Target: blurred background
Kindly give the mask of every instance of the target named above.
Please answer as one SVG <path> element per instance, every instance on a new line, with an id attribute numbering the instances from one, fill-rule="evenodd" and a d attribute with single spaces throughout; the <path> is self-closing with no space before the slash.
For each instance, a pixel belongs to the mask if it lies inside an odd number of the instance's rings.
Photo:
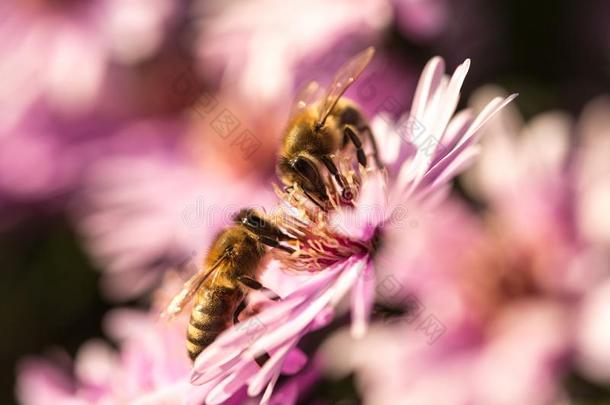
<path id="1" fill-rule="evenodd" d="M 50 356 L 60 363 L 91 338 L 107 339 L 103 326 L 105 314 L 116 307 L 148 308 L 151 292 L 164 276 L 164 269 L 179 267 L 202 251 L 213 234 L 243 202 L 265 205 L 272 200 L 273 163 L 278 141 L 296 90 L 309 79 L 328 81 L 335 69 L 354 53 L 372 44 L 377 49 L 376 61 L 350 93 L 371 116 L 382 111 L 395 115 L 408 109 L 418 74 L 431 56 L 443 55 L 450 71 L 468 57 L 473 64 L 463 90 L 462 107 L 480 87 L 490 83 L 520 95 L 515 104 L 526 121 L 548 110 L 561 110 L 576 120 L 591 100 L 610 93 L 610 2 L 602 0 L 485 1 L 481 0 L 198 1 L 144 0 L 28 0 L 0 4 L 0 326 L 0 404 L 16 403 L 15 378 L 21 359 L 31 356 Z M 358 403 L 358 395 L 349 381 L 322 382 L 308 398 L 323 398 L 328 403 Z M 569 382 L 576 403 L 610 403 L 609 389 L 576 375 Z M 458 179 L 455 194 L 478 212 L 485 210 L 485 203 Z"/>

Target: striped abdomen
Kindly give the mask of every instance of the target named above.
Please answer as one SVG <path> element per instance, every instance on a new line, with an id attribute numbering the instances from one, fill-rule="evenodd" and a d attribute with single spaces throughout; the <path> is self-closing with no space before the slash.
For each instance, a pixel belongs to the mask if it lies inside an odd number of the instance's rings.
<path id="1" fill-rule="evenodd" d="M 187 348 L 189 357 L 193 360 L 208 346 L 214 341 L 219 334 L 228 328 L 233 325 L 233 318 L 237 307 L 243 298 L 243 292 L 238 289 L 231 289 L 223 287 L 217 287 L 218 288 L 203 289 L 199 295 L 196 303 L 191 313 L 187 334 Z"/>

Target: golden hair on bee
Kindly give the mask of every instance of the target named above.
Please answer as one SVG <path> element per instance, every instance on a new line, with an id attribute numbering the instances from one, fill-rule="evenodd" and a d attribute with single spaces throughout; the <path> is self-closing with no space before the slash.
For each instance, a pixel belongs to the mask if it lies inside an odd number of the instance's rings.
<path id="1" fill-rule="evenodd" d="M 284 185 L 289 188 L 297 185 L 310 200 L 324 210 L 328 210 L 330 197 L 327 191 L 335 186 L 328 183 L 333 178 L 336 185 L 341 191 L 340 195 L 342 202 L 349 204 L 354 197 L 354 191 L 339 167 L 337 160 L 340 154 L 355 153 L 358 164 L 367 168 L 368 160 L 364 148 L 365 143 L 370 145 L 376 164 L 380 167 L 375 140 L 367 120 L 356 103 L 342 97 L 345 92 L 354 82 L 370 62 L 374 54 L 374 49 L 369 47 L 349 60 L 338 70 L 322 98 L 316 82 L 309 83 L 298 96 L 289 122 L 284 132 L 277 167 L 277 175 Z"/>
<path id="2" fill-rule="evenodd" d="M 221 231 L 215 238 L 205 259 L 203 269 L 197 272 L 191 279 L 186 282 L 182 290 L 172 301 L 164 313 L 171 317 L 181 312 L 189 301 L 194 301 L 187 332 L 187 350 L 192 361 L 225 330 L 235 323 L 240 312 L 244 307 L 244 299 L 250 289 L 263 290 L 268 292 L 275 300 L 276 296 L 258 282 L 263 257 L 268 246 L 292 252 L 292 248 L 282 243 L 292 238 L 288 235 L 284 234 L 277 226 L 253 209 L 243 209 L 234 216 L 235 224 Z"/>

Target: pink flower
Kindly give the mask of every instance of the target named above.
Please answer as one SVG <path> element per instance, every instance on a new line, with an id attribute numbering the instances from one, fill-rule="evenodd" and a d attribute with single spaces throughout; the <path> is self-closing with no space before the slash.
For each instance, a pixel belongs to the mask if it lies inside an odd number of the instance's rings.
<path id="1" fill-rule="evenodd" d="M 582 141 L 576 153 L 575 164 L 577 168 L 575 191 L 577 196 L 576 215 L 579 232 L 588 245 L 585 258 L 581 260 L 582 272 L 592 273 L 590 288 L 583 301 L 576 328 L 577 362 L 584 375 L 596 382 L 607 384 L 610 379 L 609 357 L 607 339 L 609 332 L 608 311 L 610 307 L 608 300 L 608 293 L 610 282 L 610 217 L 607 209 L 610 196 L 610 180 L 608 176 L 610 165 L 607 157 L 610 152 L 610 122 L 609 118 L 610 108 L 610 100 L 606 97 L 591 101 L 585 108 L 577 126 Z"/>
<path id="2" fill-rule="evenodd" d="M 88 341 L 80 347 L 73 361 L 63 352 L 57 352 L 45 359 L 32 357 L 21 360 L 18 365 L 16 390 L 19 401 L 24 405 L 69 404 L 97 404 L 101 405 L 120 404 L 162 405 L 171 404 L 201 404 L 200 397 L 207 395 L 215 403 L 227 405 L 243 404 L 246 399 L 245 389 L 236 389 L 227 394 L 225 388 L 234 384 L 230 380 L 216 379 L 206 385 L 194 387 L 189 383 L 190 360 L 187 355 L 184 332 L 189 318 L 186 313 L 169 323 L 158 318 L 160 304 L 168 299 L 167 295 L 179 280 L 166 277 L 161 289 L 156 292 L 150 312 L 127 309 L 114 310 L 107 315 L 104 321 L 104 330 L 118 348 L 114 349 L 107 343 L 99 339 Z M 271 401 L 275 404 L 287 404 L 294 403 L 300 391 L 305 391 L 317 377 L 319 368 L 312 363 L 299 375 L 287 380 Z M 298 351 L 294 351 L 289 357 L 283 371 L 292 375 L 303 366 L 306 357 Z"/>
<path id="3" fill-rule="evenodd" d="M 174 10 L 170 2 L 163 0 L 155 0 L 154 5 L 140 0 L 127 2 L 112 0 L 101 0 L 78 4 L 74 3 L 58 5 L 49 0 L 32 3 L 5 3 L 0 6 L 2 21 L 1 31 L 3 42 L 0 52 L 0 68 L 4 78 L 0 91 L 0 129 L 5 129 L 17 123 L 35 102 L 46 102 L 53 111 L 71 116 L 89 111 L 100 95 L 110 62 L 134 63 L 150 55 L 160 45 L 164 29 Z"/>
<path id="4" fill-rule="evenodd" d="M 294 347 L 305 334 L 330 322 L 338 303 L 351 290 L 352 334 L 359 337 L 366 331 L 374 297 L 376 268 L 383 265 L 384 255 L 390 255 L 397 238 L 404 238 L 405 230 L 395 214 L 406 206 L 428 208 L 446 193 L 449 180 L 461 170 L 477 152 L 477 131 L 485 122 L 514 98 L 494 98 L 476 118 L 468 112 L 461 112 L 453 118 L 461 86 L 469 66 L 469 61 L 458 67 L 451 78 L 444 77 L 444 61 L 435 57 L 425 68 L 416 92 L 410 115 L 397 122 L 407 127 L 394 126 L 394 136 L 403 136 L 406 151 L 395 176 L 387 177 L 378 169 L 372 167 L 357 174 L 342 165 L 349 185 L 358 194 L 352 208 L 344 207 L 336 187 L 329 191 L 336 210 L 328 212 L 317 209 L 297 188 L 290 192 L 277 191 L 283 202 L 276 213 L 286 231 L 298 238 L 293 255 L 278 251 L 276 258 L 284 267 L 315 272 L 310 279 L 284 297 L 282 301 L 269 306 L 250 319 L 260 327 L 254 329 L 239 324 L 223 334 L 197 358 L 191 376 L 194 384 L 205 384 L 224 377 L 223 393 L 229 395 L 241 386 L 247 383 L 249 395 L 257 395 L 265 389 L 262 403 L 266 403 L 282 370 L 289 362 Z M 266 354 L 270 357 L 261 368 L 256 367 L 254 360 Z M 339 156 L 339 161 L 350 160 L 351 156 Z M 199 397 L 213 402 L 215 397 Z"/>
<path id="5" fill-rule="evenodd" d="M 418 319 L 407 327 L 402 323 L 374 326 L 363 340 L 353 340 L 345 330 L 328 339 L 322 348 L 322 354 L 328 371 L 336 378 L 355 371 L 357 384 L 365 402 L 382 405 L 399 403 L 420 405 L 471 404 L 507 405 L 512 404 L 546 404 L 556 398 L 556 388 L 557 376 L 553 365 L 561 363 L 564 348 L 569 337 L 563 311 L 559 308 L 545 303 L 524 302 L 502 314 L 490 336 L 479 336 L 477 329 L 467 324 L 459 328 L 457 324 L 448 325 L 444 335 L 431 344 L 425 328 Z"/>
<path id="6" fill-rule="evenodd" d="M 158 404 L 178 403 L 183 401 L 188 385 L 185 380 L 189 367 L 189 361 L 183 349 L 183 321 L 170 326 L 157 322 L 148 314 L 131 310 L 117 310 L 108 316 L 106 322 L 106 331 L 120 346 L 120 352 L 117 352 L 104 342 L 94 340 L 87 343 L 80 348 L 72 365 L 68 362 L 67 366 L 63 368 L 47 360 L 37 359 L 27 359 L 22 361 L 18 371 L 17 392 L 20 402 L 24 404 L 116 404 L 125 403 Z"/>
<path id="7" fill-rule="evenodd" d="M 144 153 L 154 149 L 175 149 L 178 140 L 166 135 L 177 131 L 180 126 L 175 120 L 158 120 L 148 133 L 142 131 L 135 136 L 122 136 L 131 131 L 119 131 L 120 124 L 112 120 L 88 118 L 89 119 L 69 120 L 59 119 L 43 107 L 32 112 L 31 119 L 26 119 L 10 132 L 0 135 L 0 194 L 3 204 L 11 209 L 0 214 L 0 227 L 6 222 L 18 221 L 20 218 L 64 209 L 81 185 L 89 167 L 100 158 L 119 153 L 127 153 L 137 151 Z"/>
<path id="8" fill-rule="evenodd" d="M 596 244 L 606 247 L 610 246 L 610 216 L 607 209 L 601 207 L 607 207 L 610 200 L 610 182 L 608 175 L 610 164 L 606 157 L 610 151 L 610 120 L 608 116 L 610 109 L 610 98 L 606 96 L 592 101 L 586 106 L 576 128 L 581 140 L 579 147 L 575 154 L 575 189 L 578 199 L 576 216 L 583 238 Z"/>
<path id="9" fill-rule="evenodd" d="M 494 217 L 507 239 L 516 241 L 525 249 L 535 252 L 540 265 L 547 270 L 536 274 L 549 289 L 568 291 L 573 294 L 583 294 L 608 271 L 599 265 L 590 266 L 607 246 L 610 223 L 606 210 L 601 208 L 608 199 L 610 183 L 605 175 L 610 167 L 604 157 L 609 149 L 606 139 L 610 126 L 605 118 L 609 109 L 607 101 L 600 99 L 590 104 L 576 126 L 568 115 L 560 112 L 543 113 L 524 125 L 516 110 L 509 109 L 484 129 L 494 136 L 485 137 L 483 153 L 467 178 L 470 189 L 479 197 L 491 205 Z M 474 99 L 475 106 L 492 93 L 498 94 L 497 90 L 483 90 Z M 575 148 L 570 145 L 570 134 L 576 134 L 578 141 Z M 532 217 L 536 219 L 536 226 L 531 226 Z M 583 266 L 591 268 L 584 272 Z"/>
<path id="10" fill-rule="evenodd" d="M 344 331 L 328 341 L 322 353 L 329 369 L 340 375 L 355 371 L 366 402 L 379 404 L 394 403 L 397 397 L 412 404 L 546 404 L 565 398 L 562 385 L 564 375 L 578 368 L 591 380 L 606 383 L 610 374 L 603 361 L 609 357 L 604 338 L 608 336 L 607 319 L 608 300 L 603 297 L 607 294 L 609 276 L 606 212 L 592 207 L 583 215 L 582 204 L 589 200 L 591 194 L 603 195 L 608 186 L 607 159 L 600 158 L 607 151 L 608 103 L 601 99 L 587 107 L 577 128 L 580 136 L 577 147 L 570 149 L 565 141 L 572 128 L 566 116 L 553 113 L 536 118 L 522 128 L 515 111 L 508 108 L 494 118 L 483 132 L 489 131 L 479 164 L 473 168 L 470 186 L 489 206 L 483 221 L 463 209 L 457 210 L 454 202 L 437 210 L 433 218 L 421 224 L 413 238 L 396 247 L 407 260 L 394 262 L 394 275 L 404 290 L 392 302 L 402 302 L 410 291 L 416 293 L 404 317 L 393 323 L 378 323 L 363 340 L 356 341 Z M 390 375 L 381 372 L 391 368 Z"/>
<path id="11" fill-rule="evenodd" d="M 133 65 L 153 56 L 165 38 L 168 26 L 175 15 L 176 7 L 168 0 L 141 1 L 94 0 L 83 2 L 40 1 L 1 3 L 0 8 L 0 35 L 3 41 L 0 45 L 0 69 L 3 79 L 0 85 L 0 191 L 3 209 L 0 227 L 17 221 L 21 218 L 62 209 L 82 179 L 82 174 L 92 161 L 113 149 L 116 129 L 142 105 L 133 90 L 139 83 L 131 78 Z"/>

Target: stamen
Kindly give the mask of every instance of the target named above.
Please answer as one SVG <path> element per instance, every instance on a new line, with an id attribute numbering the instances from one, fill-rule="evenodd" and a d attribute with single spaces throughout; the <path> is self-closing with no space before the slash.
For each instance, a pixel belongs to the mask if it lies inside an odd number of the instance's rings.
<path id="1" fill-rule="evenodd" d="M 321 209 L 310 201 L 306 193 L 296 183 L 292 186 L 282 189 L 274 185 L 275 193 L 284 203 L 281 207 L 280 220 L 282 229 L 295 239 L 286 242 L 293 251 L 289 253 L 285 250 L 273 249 L 273 255 L 289 269 L 313 272 L 321 270 L 333 264 L 355 255 L 361 255 L 378 249 L 379 238 L 371 243 L 366 244 L 361 241 L 354 240 L 338 232 L 330 223 L 330 216 L 341 211 L 347 207 L 351 208 L 355 207 L 359 191 L 363 180 L 373 168 L 364 169 L 359 166 L 355 170 L 351 165 L 353 160 L 351 156 L 337 156 L 338 167 L 343 181 L 343 186 L 339 189 L 329 176 L 327 190 L 329 210 Z"/>

